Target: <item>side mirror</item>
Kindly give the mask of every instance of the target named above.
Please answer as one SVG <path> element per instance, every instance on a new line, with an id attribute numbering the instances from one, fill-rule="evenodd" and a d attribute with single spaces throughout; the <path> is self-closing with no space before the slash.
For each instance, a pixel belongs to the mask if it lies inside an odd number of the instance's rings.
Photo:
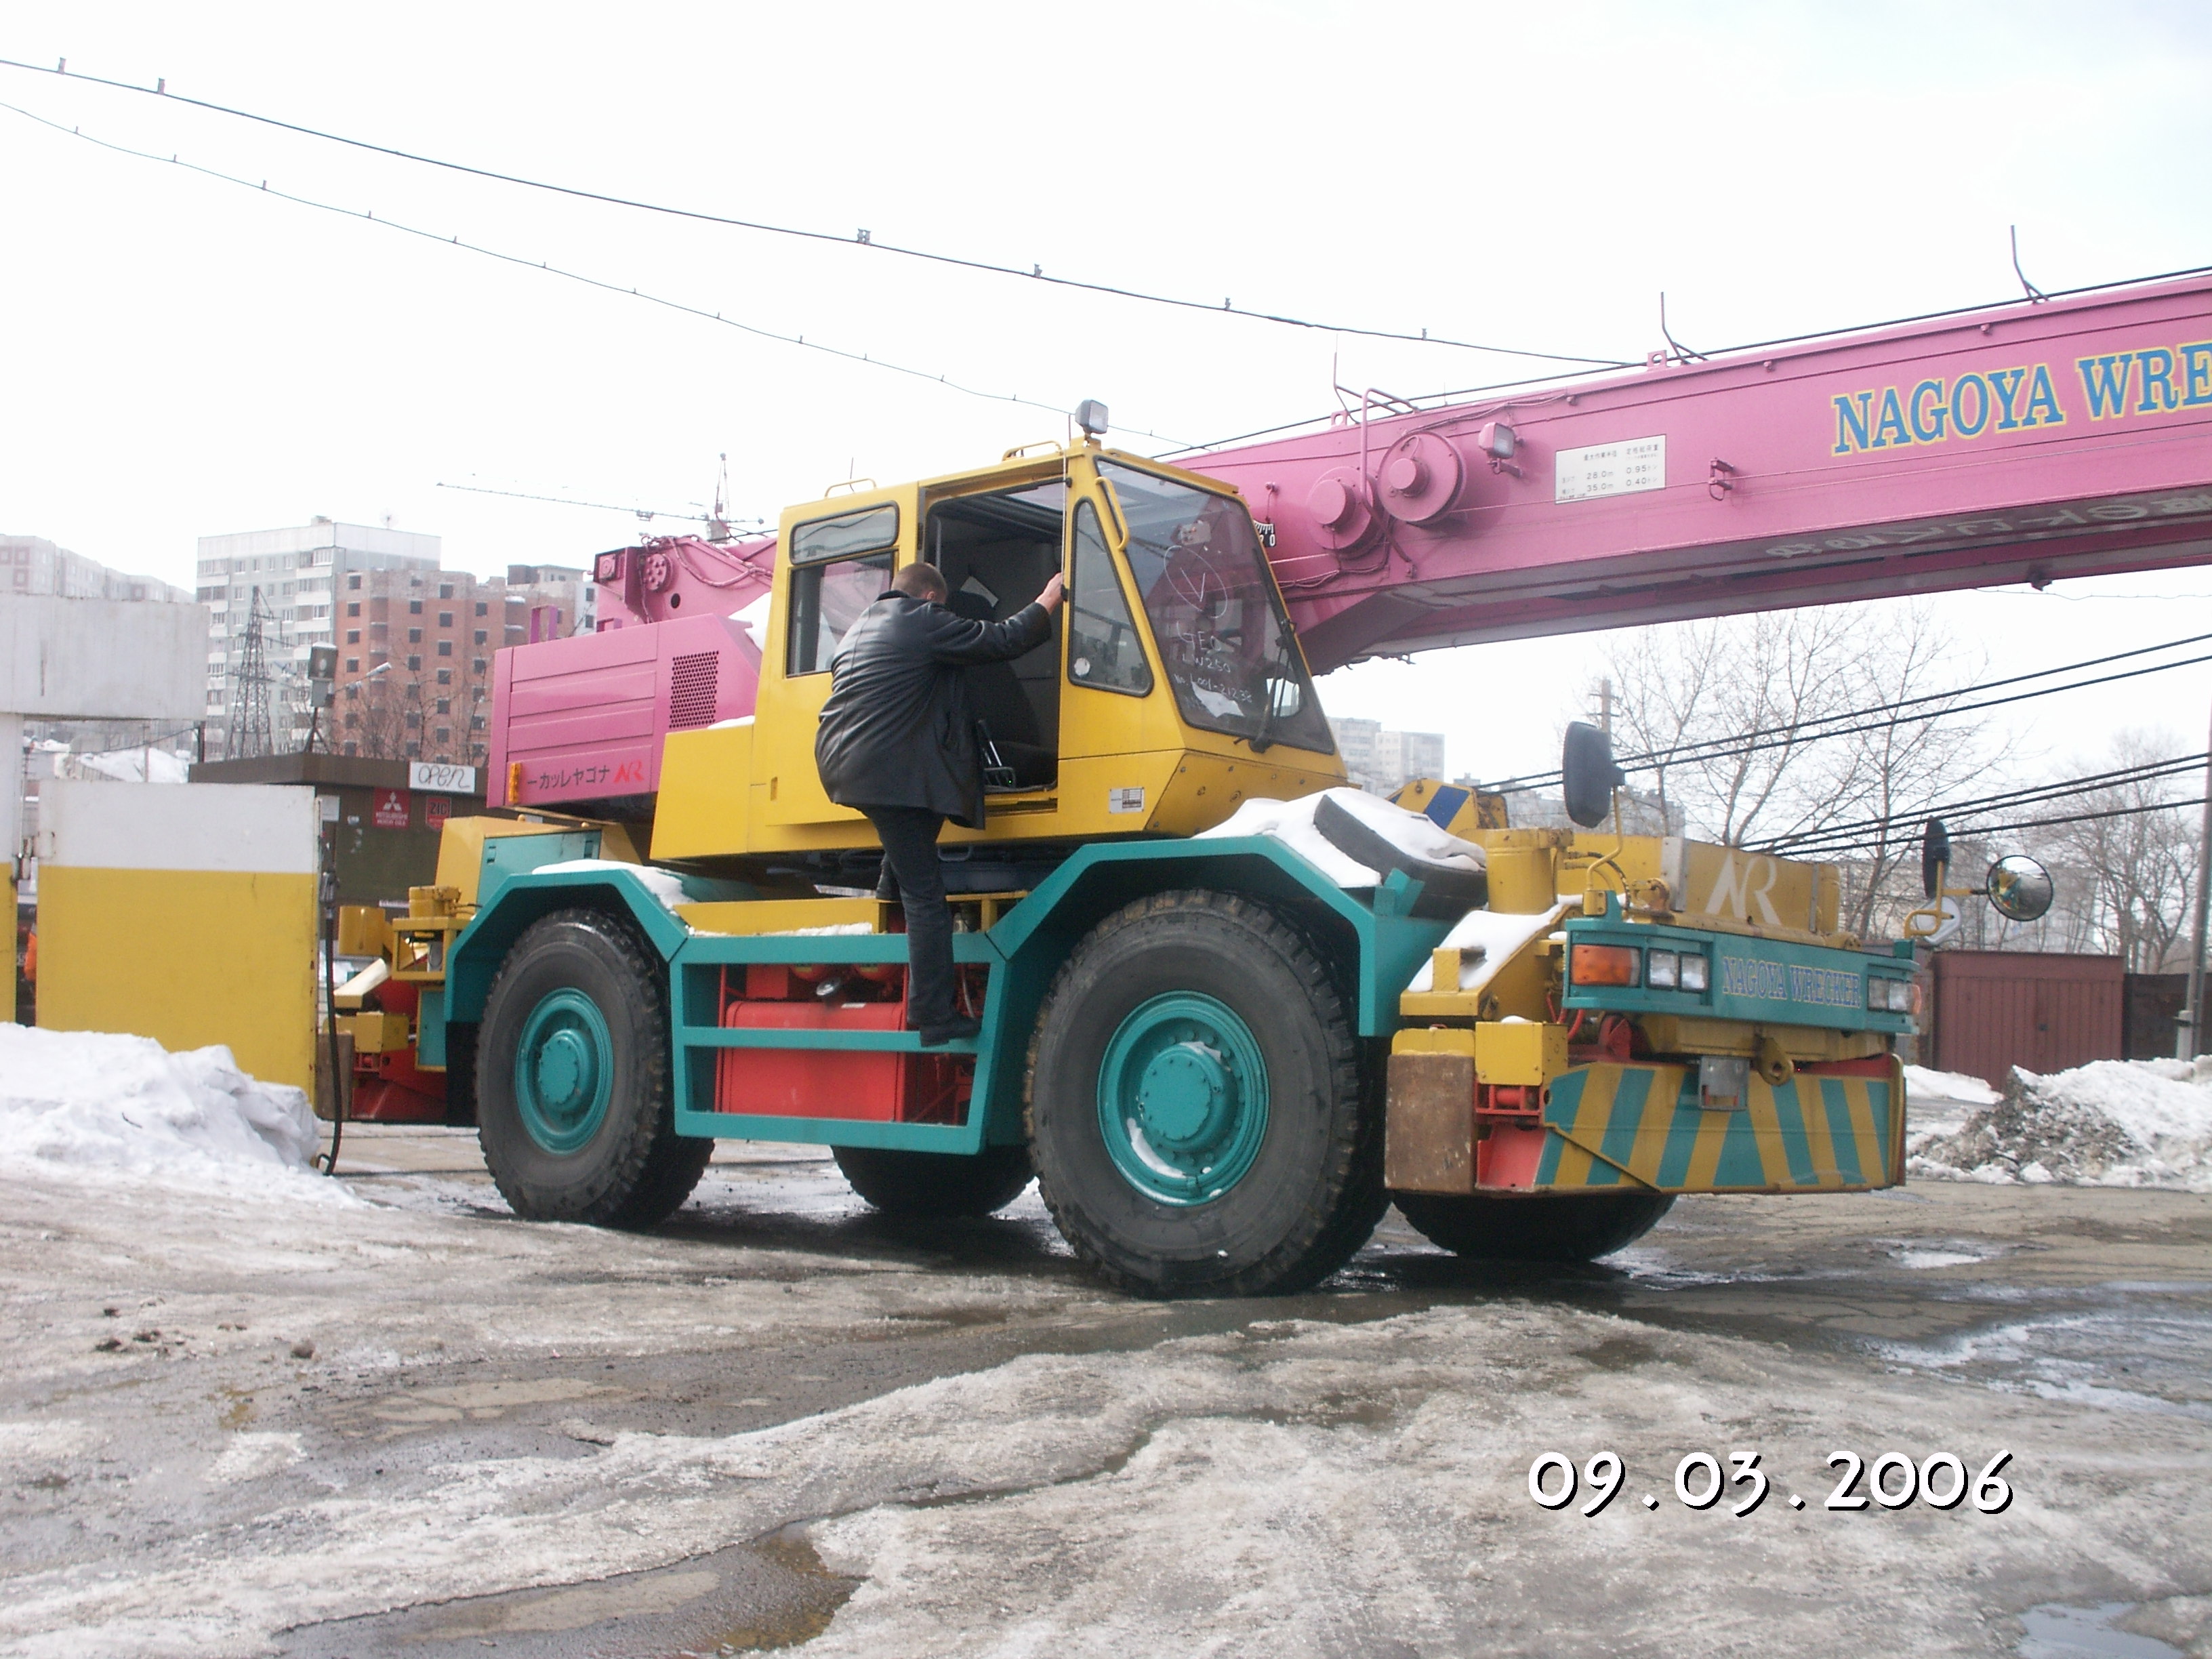
<path id="1" fill-rule="evenodd" d="M 1613 791 L 1625 781 L 1625 775 L 1614 761 L 1609 736 L 1599 728 L 1583 722 L 1571 722 L 1565 729 L 1562 763 L 1564 805 L 1570 820 L 1584 828 L 1595 828 L 1611 814 Z"/>
<path id="2" fill-rule="evenodd" d="M 2008 855 L 1996 861 L 1989 869 L 1984 891 L 1993 908 L 2011 921 L 2029 922 L 2039 919 L 2048 911 L 2054 899 L 2054 883 L 2047 870 L 2038 861 L 2024 855 Z"/>
<path id="3" fill-rule="evenodd" d="M 1922 868 L 1924 897 L 1936 900 L 1943 868 L 1949 864 L 1951 854 L 1951 842 L 1947 830 L 1942 820 L 1930 818 L 1927 823 L 1923 835 Z"/>

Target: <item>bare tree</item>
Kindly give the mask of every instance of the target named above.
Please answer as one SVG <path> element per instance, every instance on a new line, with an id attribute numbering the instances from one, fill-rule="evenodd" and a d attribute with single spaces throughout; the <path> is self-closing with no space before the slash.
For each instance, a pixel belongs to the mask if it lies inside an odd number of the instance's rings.
<path id="1" fill-rule="evenodd" d="M 2058 875 L 2059 900 L 2053 909 L 2073 947 L 2119 955 L 2130 972 L 2159 972 L 2186 966 L 2188 903 L 2197 873 L 2199 823 L 2195 811 L 2180 805 L 2157 811 L 2162 803 L 2191 800 L 2198 794 L 2198 779 L 2191 777 L 2126 781 L 2073 798 L 2048 816 L 2071 816 L 2078 821 L 2041 830 L 2033 848 Z M 2167 733 L 2132 731 L 2118 734 L 2106 759 L 2075 766 L 2075 775 L 2090 775 L 2149 764 L 2188 752 L 2188 745 Z"/>
<path id="2" fill-rule="evenodd" d="M 1788 854 L 1796 845 L 1845 865 L 1844 926 L 1863 933 L 1917 904 L 1918 817 L 1985 767 L 1992 747 L 1980 725 L 1949 713 L 1980 669 L 1962 656 L 1925 607 L 1833 606 L 1646 629 L 1631 636 L 1608 665 L 1615 684 L 1617 744 L 1634 773 L 1642 754 L 1664 806 L 1680 806 L 1692 831 L 1731 846 L 1765 846 Z"/>
<path id="3" fill-rule="evenodd" d="M 430 754 L 428 723 L 433 720 L 434 692 L 418 675 L 404 678 L 388 674 L 357 683 L 358 696 L 341 696 L 340 750 L 347 741 L 357 744 L 359 755 L 374 758 L 398 759 L 423 758 Z"/>

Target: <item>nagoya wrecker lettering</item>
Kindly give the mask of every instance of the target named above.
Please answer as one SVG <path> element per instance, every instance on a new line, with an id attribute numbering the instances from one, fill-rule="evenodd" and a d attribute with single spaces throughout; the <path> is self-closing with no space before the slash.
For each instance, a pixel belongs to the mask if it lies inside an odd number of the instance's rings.
<path id="1" fill-rule="evenodd" d="M 1978 438 L 1986 434 L 2064 425 L 2069 420 L 2058 392 L 2064 381 L 2048 364 L 2034 363 L 1922 380 L 1908 388 L 1887 386 L 1832 397 L 1836 424 L 1836 456 Z M 2074 361 L 2081 391 L 2081 409 L 2090 421 L 2127 419 L 2212 404 L 2212 340 L 2084 356 Z"/>
<path id="2" fill-rule="evenodd" d="M 1863 993 L 1860 976 L 1852 971 L 1724 956 L 1720 962 L 1721 992 L 1727 996 L 1801 1003 L 1848 1009 L 1858 1008 Z"/>

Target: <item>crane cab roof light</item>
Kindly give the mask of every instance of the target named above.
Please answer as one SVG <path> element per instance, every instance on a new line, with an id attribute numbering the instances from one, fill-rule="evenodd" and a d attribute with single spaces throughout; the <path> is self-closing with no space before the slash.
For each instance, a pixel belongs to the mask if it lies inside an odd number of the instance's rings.
<path id="1" fill-rule="evenodd" d="M 1095 399 L 1084 399 L 1077 405 L 1073 417 L 1076 424 L 1087 438 L 1096 439 L 1103 435 L 1109 428 L 1108 407 L 1103 402 Z"/>

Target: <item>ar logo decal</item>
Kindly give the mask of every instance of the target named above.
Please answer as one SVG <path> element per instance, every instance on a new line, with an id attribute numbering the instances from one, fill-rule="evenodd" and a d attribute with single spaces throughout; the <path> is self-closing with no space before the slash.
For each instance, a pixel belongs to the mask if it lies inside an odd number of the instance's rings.
<path id="1" fill-rule="evenodd" d="M 1754 905 L 1759 915 L 1754 919 L 1766 926 L 1779 926 L 1781 920 L 1769 897 L 1782 873 L 1780 863 L 1768 856 L 1726 854 L 1709 898 L 1702 908 L 1706 914 L 1736 917 L 1747 921 L 1754 920 L 1751 913 Z"/>

